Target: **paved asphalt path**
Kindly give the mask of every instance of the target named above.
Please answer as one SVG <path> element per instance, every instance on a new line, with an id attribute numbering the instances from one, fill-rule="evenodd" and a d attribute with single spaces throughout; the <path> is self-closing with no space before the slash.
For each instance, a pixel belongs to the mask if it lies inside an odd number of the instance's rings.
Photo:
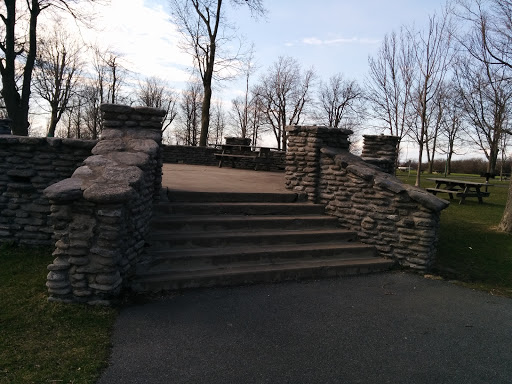
<path id="1" fill-rule="evenodd" d="M 489 384 L 512 383 L 512 300 L 407 273 L 388 273 L 318 281 L 296 282 L 228 288 L 194 290 L 123 309 L 115 326 L 111 364 L 99 380 L 98 384 L 121 383 L 356 383 L 483 383 Z"/>

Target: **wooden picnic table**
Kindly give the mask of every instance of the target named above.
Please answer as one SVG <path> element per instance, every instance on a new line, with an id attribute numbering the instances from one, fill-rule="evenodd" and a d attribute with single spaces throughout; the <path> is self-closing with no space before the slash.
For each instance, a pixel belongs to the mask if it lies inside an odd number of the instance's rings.
<path id="1" fill-rule="evenodd" d="M 244 159 L 252 159 L 255 163 L 255 170 L 258 170 L 258 166 L 263 163 L 268 163 L 271 148 L 267 147 L 252 147 L 248 145 L 230 144 L 220 144 L 221 152 L 214 155 L 219 159 L 219 167 L 221 168 L 223 164 L 224 160 L 230 160 L 233 168 L 235 168 L 235 164 L 237 160 Z"/>
<path id="2" fill-rule="evenodd" d="M 427 191 L 435 195 L 438 193 L 448 193 L 450 200 L 454 198 L 454 195 L 460 198 L 459 204 L 463 204 L 467 197 L 477 197 L 480 204 L 483 204 L 483 197 L 487 197 L 491 194 L 487 190 L 487 188 L 494 185 L 484 182 L 479 182 L 442 178 L 429 178 L 427 179 L 436 182 L 436 188 L 426 188 Z M 485 187 L 485 191 L 481 191 L 483 187 Z"/>

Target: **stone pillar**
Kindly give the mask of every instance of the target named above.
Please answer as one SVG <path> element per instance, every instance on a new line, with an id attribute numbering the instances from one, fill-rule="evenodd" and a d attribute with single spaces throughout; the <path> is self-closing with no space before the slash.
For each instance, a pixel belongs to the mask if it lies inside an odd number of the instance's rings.
<path id="1" fill-rule="evenodd" d="M 161 183 L 162 164 L 161 147 L 162 135 L 161 128 L 165 111 L 151 108 L 109 104 L 103 104 L 101 108 L 104 128 L 100 140 L 92 150 L 93 155 L 86 159 L 83 166 L 76 169 L 71 178 L 63 180 L 45 189 L 44 193 L 50 202 L 55 244 L 54 261 L 48 267 L 47 285 L 51 300 L 62 301 L 76 301 L 100 304 L 108 304 L 118 296 L 132 274 L 142 253 L 152 214 L 154 200 L 158 200 Z"/>
<path id="2" fill-rule="evenodd" d="M 394 175 L 397 157 L 397 145 L 399 141 L 399 137 L 394 136 L 376 135 L 364 135 L 364 143 L 361 158 L 366 162 L 377 166 L 386 173 Z"/>
<path id="3" fill-rule="evenodd" d="M 286 174 L 285 178 L 286 188 L 299 193 L 306 193 L 309 201 L 317 202 L 319 195 L 318 187 L 321 169 L 321 147 L 327 147 L 338 149 L 344 149 L 348 151 L 350 143 L 348 139 L 352 131 L 343 129 L 338 129 L 321 126 L 290 126 L 286 128 L 288 138 L 286 160 Z"/>

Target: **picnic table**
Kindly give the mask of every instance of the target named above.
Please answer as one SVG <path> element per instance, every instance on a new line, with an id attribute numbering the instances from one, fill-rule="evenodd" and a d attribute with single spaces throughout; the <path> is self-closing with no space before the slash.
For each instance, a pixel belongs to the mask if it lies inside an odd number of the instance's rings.
<path id="1" fill-rule="evenodd" d="M 459 204 L 463 204 L 467 197 L 477 197 L 480 204 L 483 204 L 483 197 L 487 197 L 491 194 L 486 189 L 493 185 L 486 182 L 479 182 L 441 178 L 429 178 L 428 180 L 434 181 L 436 184 L 436 188 L 426 188 L 427 191 L 435 195 L 438 193 L 448 193 L 450 200 L 454 198 L 454 195 L 460 198 Z M 485 187 L 485 191 L 481 189 Z"/>
<path id="2" fill-rule="evenodd" d="M 254 161 L 255 165 L 255 170 L 258 170 L 258 166 L 264 163 L 268 164 L 270 157 L 270 152 L 271 148 L 267 147 L 251 147 L 250 145 L 232 144 L 221 144 L 220 147 L 220 152 L 214 155 L 219 159 L 219 167 L 221 168 L 225 160 L 230 160 L 233 168 L 235 168 L 235 164 L 238 160 L 245 159 L 249 159 Z"/>

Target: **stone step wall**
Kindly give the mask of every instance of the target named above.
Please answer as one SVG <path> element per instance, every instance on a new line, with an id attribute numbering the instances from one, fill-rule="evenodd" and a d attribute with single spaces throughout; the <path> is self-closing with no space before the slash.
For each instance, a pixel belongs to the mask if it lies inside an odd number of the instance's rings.
<path id="1" fill-rule="evenodd" d="M 375 245 L 381 256 L 394 259 L 401 265 L 423 271 L 428 270 L 434 262 L 439 229 L 440 214 L 450 203 L 434 196 L 422 189 L 407 185 L 378 167 L 348 152 L 348 138 L 350 131 L 321 127 L 287 127 L 289 141 L 286 172 L 287 188 L 299 192 L 306 192 L 311 201 L 325 205 L 327 213 L 339 218 L 339 225 L 344 228 L 357 231 L 360 240 L 364 243 Z M 376 154 L 367 152 L 372 158 L 379 159 Z"/>

